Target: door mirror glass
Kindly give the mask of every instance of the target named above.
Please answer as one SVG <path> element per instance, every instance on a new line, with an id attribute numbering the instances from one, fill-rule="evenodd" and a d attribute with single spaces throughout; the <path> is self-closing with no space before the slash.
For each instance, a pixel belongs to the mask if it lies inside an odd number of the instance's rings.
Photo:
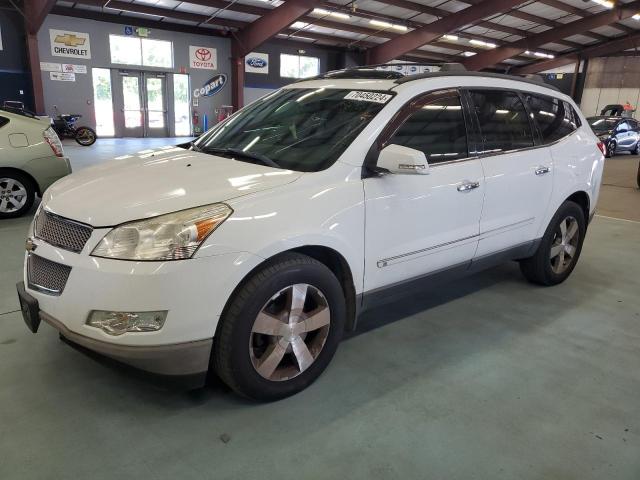
<path id="1" fill-rule="evenodd" d="M 425 155 L 422 151 L 402 146 L 395 144 L 391 144 L 382 149 L 378 158 L 377 167 L 382 170 L 395 174 L 429 174 L 429 167 Z"/>

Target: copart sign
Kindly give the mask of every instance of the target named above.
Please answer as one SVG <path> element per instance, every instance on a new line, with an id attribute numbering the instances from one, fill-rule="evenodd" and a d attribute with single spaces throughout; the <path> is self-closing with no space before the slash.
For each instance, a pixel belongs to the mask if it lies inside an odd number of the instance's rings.
<path id="1" fill-rule="evenodd" d="M 50 29 L 51 54 L 54 56 L 87 59 L 91 59 L 90 37 L 88 33 L 74 32 L 63 30 Z"/>
<path id="2" fill-rule="evenodd" d="M 203 85 L 203 87 L 194 90 L 193 95 L 194 98 L 203 97 L 208 97 L 212 96 L 216 94 L 223 89 L 227 82 L 227 76 L 224 74 L 218 74 L 213 77 Z"/>

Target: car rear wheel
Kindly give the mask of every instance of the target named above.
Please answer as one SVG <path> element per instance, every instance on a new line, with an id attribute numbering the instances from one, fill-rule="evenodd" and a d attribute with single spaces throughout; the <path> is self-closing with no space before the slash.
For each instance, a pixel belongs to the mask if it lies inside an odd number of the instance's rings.
<path id="1" fill-rule="evenodd" d="M 580 206 L 574 202 L 568 200 L 558 210 L 550 222 L 535 254 L 531 257 L 520 261 L 520 267 L 523 274 L 530 282 L 547 286 L 555 285 L 565 281 L 574 269 L 580 255 L 586 231 L 586 224 L 584 212 Z"/>
<path id="2" fill-rule="evenodd" d="M 0 170 L 0 219 L 18 217 L 29 211 L 35 199 L 35 188 L 32 181 L 25 175 L 18 172 Z"/>
<path id="3" fill-rule="evenodd" d="M 606 158 L 610 158 L 614 156 L 616 152 L 617 144 L 614 140 L 612 140 L 607 143 L 606 148 Z"/>
<path id="4" fill-rule="evenodd" d="M 222 380 L 235 391 L 249 398 L 265 401 L 277 400 L 294 394 L 304 389 L 319 377 L 333 357 L 343 333 L 346 311 L 343 290 L 337 278 L 325 265 L 308 256 L 295 253 L 287 253 L 277 257 L 258 270 L 237 290 L 222 316 L 215 339 L 212 354 L 212 367 Z"/>

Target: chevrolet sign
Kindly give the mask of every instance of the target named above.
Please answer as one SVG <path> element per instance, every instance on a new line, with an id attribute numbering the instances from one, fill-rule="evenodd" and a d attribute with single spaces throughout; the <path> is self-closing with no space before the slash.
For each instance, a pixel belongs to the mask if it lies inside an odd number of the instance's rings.
<path id="1" fill-rule="evenodd" d="M 89 34 L 87 33 L 74 32 L 50 29 L 51 53 L 54 56 L 68 57 L 86 59 L 91 59 L 90 42 Z"/>

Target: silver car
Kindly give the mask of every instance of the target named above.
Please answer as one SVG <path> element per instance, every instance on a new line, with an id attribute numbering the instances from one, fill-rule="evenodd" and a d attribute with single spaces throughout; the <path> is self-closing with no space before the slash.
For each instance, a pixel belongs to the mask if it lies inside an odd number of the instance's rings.
<path id="1" fill-rule="evenodd" d="M 40 196 L 55 181 L 71 173 L 70 163 L 64 152 L 60 140 L 51 127 L 50 120 L 38 118 L 30 114 L 0 108 L 0 219 L 17 217 L 29 211 L 34 201 L 36 195 Z"/>

